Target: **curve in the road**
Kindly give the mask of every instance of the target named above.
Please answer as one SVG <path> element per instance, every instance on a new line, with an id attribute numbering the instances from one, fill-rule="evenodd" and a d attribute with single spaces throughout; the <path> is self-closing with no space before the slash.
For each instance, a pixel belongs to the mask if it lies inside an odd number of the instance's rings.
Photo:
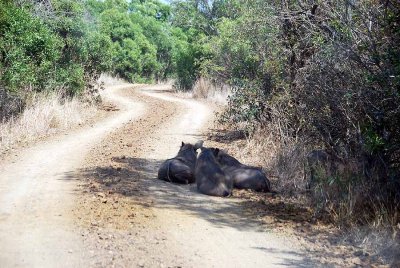
<path id="1" fill-rule="evenodd" d="M 23 151 L 14 162 L 0 164 L 0 253 L 0 263 L 2 267 L 68 267 L 89 266 L 91 263 L 69 214 L 73 205 L 75 185 L 73 177 L 69 177 L 64 174 L 74 174 L 81 166 L 85 156 L 94 145 L 99 142 L 111 132 L 130 120 L 145 116 L 157 116 L 156 111 L 147 111 L 146 103 L 133 99 L 121 97 L 118 93 L 121 87 L 117 87 L 107 91 L 107 99 L 119 105 L 120 111 L 115 113 L 111 117 L 88 128 L 76 131 L 64 136 L 60 136 Z M 247 218 L 239 200 L 215 198 L 198 194 L 193 186 L 177 186 L 149 178 L 143 182 L 154 200 L 153 209 L 162 232 L 168 236 L 164 251 L 169 256 L 160 256 L 157 246 L 153 244 L 146 245 L 149 256 L 137 256 L 145 259 L 153 257 L 173 261 L 176 255 L 180 258 L 179 265 L 186 267 L 278 267 L 309 266 L 301 258 L 298 250 L 290 240 L 265 231 L 257 221 Z M 161 160 L 176 155 L 176 145 L 183 141 L 196 141 L 212 117 L 212 112 L 206 104 L 188 99 L 183 99 L 167 94 L 162 86 L 149 86 L 140 88 L 140 94 L 166 102 L 174 103 L 178 108 L 176 114 L 169 120 L 143 137 L 143 143 L 150 146 L 140 149 L 139 158 Z M 149 174 L 156 174 L 157 167 L 148 165 Z"/>
<path id="2" fill-rule="evenodd" d="M 87 152 L 106 135 L 128 121 L 138 117 L 145 112 L 145 104 L 126 99 L 116 94 L 120 90 L 133 85 L 124 85 L 110 88 L 106 92 L 106 98 L 120 106 L 120 111 L 111 117 L 92 126 L 72 133 L 54 138 L 47 142 L 36 145 L 19 153 L 18 158 L 12 162 L 0 164 L 0 267 L 61 267 L 76 267 L 87 264 L 80 236 L 76 233 L 69 214 L 73 203 L 74 184 L 68 181 L 65 175 L 79 168 Z"/>

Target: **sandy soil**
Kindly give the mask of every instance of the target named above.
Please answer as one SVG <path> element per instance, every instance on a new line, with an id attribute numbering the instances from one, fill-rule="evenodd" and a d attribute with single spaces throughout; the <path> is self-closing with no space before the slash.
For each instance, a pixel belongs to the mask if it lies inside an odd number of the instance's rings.
<path id="1" fill-rule="evenodd" d="M 136 90 L 125 90 L 125 97 L 147 104 L 146 113 L 136 121 L 131 121 L 102 141 L 102 143 L 91 151 L 84 168 L 75 176 L 82 180 L 81 188 L 84 192 L 75 211 L 83 230 L 88 230 L 84 237 L 88 252 L 95 252 L 96 266 L 171 267 L 243 267 L 278 266 L 289 266 L 303 261 L 295 242 L 288 238 L 280 236 L 267 229 L 257 220 L 248 218 L 239 198 L 214 198 L 197 193 L 195 186 L 183 186 L 166 183 L 156 179 L 157 168 L 164 159 L 174 156 L 178 151 L 181 141 L 192 142 L 206 138 L 202 135 L 214 119 L 209 105 L 188 99 L 180 99 L 168 93 L 168 87 L 154 86 Z"/>
<path id="2" fill-rule="evenodd" d="M 274 195 L 263 194 L 262 202 L 249 192 L 237 191 L 232 198 L 214 198 L 197 193 L 195 186 L 183 186 L 167 183 L 156 179 L 157 168 L 163 160 L 174 156 L 178 151 L 181 141 L 194 142 L 200 139 L 206 140 L 206 146 L 230 146 L 209 140 L 204 136 L 213 121 L 213 109 L 211 105 L 188 99 L 182 99 L 170 93 L 168 86 L 143 86 L 137 87 L 126 85 L 108 89 L 103 97 L 110 103 L 109 116 L 95 124 L 38 144 L 2 161 L 0 167 L 0 263 L 2 267 L 235 267 L 313 267 L 356 266 L 362 265 L 361 258 L 342 254 L 347 250 L 325 244 L 319 246 L 317 251 L 312 247 L 313 241 L 296 234 L 294 230 L 312 235 L 315 243 L 321 236 L 311 233 L 303 221 L 296 223 L 295 228 L 278 228 L 285 222 L 279 213 L 265 215 L 261 211 L 279 206 L 280 202 Z M 265 200 L 270 200 L 270 206 L 265 204 Z"/>
<path id="3" fill-rule="evenodd" d="M 0 168 L 0 244 L 2 249 L 0 253 L 0 262 L 3 267 L 15 266 L 20 267 L 55 267 L 60 265 L 74 267 L 87 264 L 87 258 L 82 250 L 83 246 L 81 237 L 76 231 L 71 214 L 71 210 L 74 205 L 74 192 L 76 185 L 67 175 L 80 167 L 85 155 L 89 152 L 90 148 L 97 143 L 112 130 L 132 118 L 139 116 L 143 111 L 142 104 L 129 101 L 124 104 L 132 109 L 127 110 L 89 127 L 67 134 L 54 137 L 47 141 L 21 151 L 6 160 L 2 160 Z M 124 99 L 112 93 L 120 88 L 116 87 L 109 90 L 110 100 L 124 103 Z"/>

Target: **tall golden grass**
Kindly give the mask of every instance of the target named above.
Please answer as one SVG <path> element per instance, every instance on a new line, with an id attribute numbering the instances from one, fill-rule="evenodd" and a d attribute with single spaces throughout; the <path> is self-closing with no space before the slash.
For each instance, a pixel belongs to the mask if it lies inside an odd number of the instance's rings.
<path id="1" fill-rule="evenodd" d="M 5 121 L 0 124 L 0 153 L 11 148 L 21 142 L 31 142 L 49 134 L 62 130 L 68 129 L 83 123 L 86 120 L 95 114 L 97 108 L 94 104 L 83 102 L 76 98 L 70 99 L 63 98 L 61 92 L 51 92 L 47 93 L 41 93 L 32 95 L 27 102 L 25 110 L 19 115 L 11 118 Z"/>
<path id="2" fill-rule="evenodd" d="M 198 99 L 206 99 L 214 103 L 223 104 L 227 104 L 229 94 L 231 93 L 231 88 L 226 85 L 218 85 L 214 83 L 210 80 L 206 78 L 200 77 L 196 82 L 192 89 L 191 93 L 193 98 Z"/>
<path id="3" fill-rule="evenodd" d="M 106 73 L 102 73 L 97 81 L 97 84 L 108 86 L 113 86 L 118 85 L 125 84 L 128 83 L 124 80 L 118 77 L 116 77 Z"/>

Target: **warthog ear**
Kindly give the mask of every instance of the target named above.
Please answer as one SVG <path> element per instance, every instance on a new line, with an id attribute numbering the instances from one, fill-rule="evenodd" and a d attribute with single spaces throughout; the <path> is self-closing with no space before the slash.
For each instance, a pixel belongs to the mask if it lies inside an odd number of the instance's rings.
<path id="1" fill-rule="evenodd" d="M 181 146 L 182 148 L 185 144 L 182 140 L 182 142 Z"/>
<path id="2" fill-rule="evenodd" d="M 200 140 L 194 145 L 195 150 L 196 150 L 203 147 L 203 145 L 204 141 Z"/>
<path id="3" fill-rule="evenodd" d="M 212 148 L 212 152 L 215 158 L 216 157 L 217 157 L 220 150 L 219 148 Z"/>

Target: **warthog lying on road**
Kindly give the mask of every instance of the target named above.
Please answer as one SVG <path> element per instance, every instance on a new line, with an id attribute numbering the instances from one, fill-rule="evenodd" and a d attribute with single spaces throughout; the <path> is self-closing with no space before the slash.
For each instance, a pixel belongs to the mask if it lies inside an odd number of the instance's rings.
<path id="1" fill-rule="evenodd" d="M 230 177 L 233 182 L 233 187 L 240 189 L 251 189 L 256 191 L 265 192 L 270 192 L 271 190 L 270 183 L 263 171 L 259 168 L 245 165 L 241 163 L 236 159 L 228 154 L 216 148 L 217 149 L 213 149 L 213 153 L 217 161 L 226 175 Z"/>
<path id="2" fill-rule="evenodd" d="M 217 162 L 213 153 L 213 149 L 201 147 L 201 152 L 199 155 L 196 163 L 195 172 L 196 181 L 198 190 L 202 193 L 207 195 L 218 196 L 228 196 L 231 194 L 233 186 L 231 181 L 229 177 L 225 175 L 224 171 L 222 170 L 220 166 Z"/>
<path id="3" fill-rule="evenodd" d="M 202 146 L 203 142 L 199 141 L 194 145 L 187 143 L 182 142 L 182 144 L 178 153 L 175 157 L 167 160 L 163 162 L 158 171 L 158 179 L 170 182 L 182 184 L 189 184 L 195 182 L 194 172 L 196 161 L 197 155 L 196 150 Z"/>

